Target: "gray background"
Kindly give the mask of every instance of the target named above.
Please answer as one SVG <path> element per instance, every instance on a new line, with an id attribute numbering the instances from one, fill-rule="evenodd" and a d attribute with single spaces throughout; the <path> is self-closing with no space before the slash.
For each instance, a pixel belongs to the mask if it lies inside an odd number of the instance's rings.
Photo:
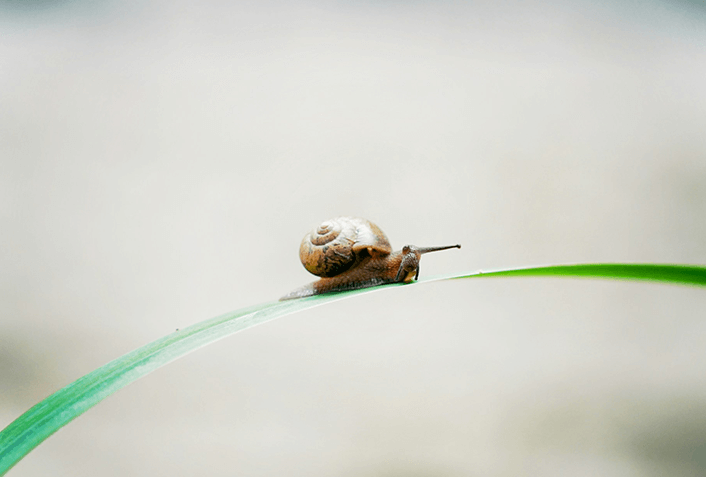
<path id="1" fill-rule="evenodd" d="M 185 1 L 27 2 L 0 1 L 0 428 L 49 394 L 116 357 L 179 328 L 234 309 L 275 299 L 311 279 L 297 260 L 298 243 L 305 232 L 326 218 L 342 214 L 368 217 L 385 230 L 394 246 L 463 243 L 463 249 L 431 255 L 423 259 L 423 276 L 540 264 L 604 261 L 706 263 L 706 18 L 702 2 L 426 2 L 268 2 Z M 362 296 L 268 323 L 201 349 L 115 394 L 47 440 L 9 473 L 14 476 L 236 475 L 251 476 L 694 476 L 706 474 L 706 291 L 654 284 L 550 279 L 495 279 L 429 284 Z"/>

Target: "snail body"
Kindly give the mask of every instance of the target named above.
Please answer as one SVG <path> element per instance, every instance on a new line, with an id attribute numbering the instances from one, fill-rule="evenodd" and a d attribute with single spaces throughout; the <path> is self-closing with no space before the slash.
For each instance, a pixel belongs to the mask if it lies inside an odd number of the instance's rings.
<path id="1" fill-rule="evenodd" d="M 292 299 L 326 293 L 357 289 L 398 282 L 408 283 L 419 278 L 419 262 L 422 254 L 434 251 L 460 247 L 460 245 L 437 247 L 419 247 L 407 245 L 397 252 L 393 250 L 387 237 L 379 227 L 366 219 L 354 217 L 339 217 L 326 221 L 303 238 L 300 248 L 300 259 L 306 270 L 322 278 L 297 289 L 280 299 L 283 300 Z"/>

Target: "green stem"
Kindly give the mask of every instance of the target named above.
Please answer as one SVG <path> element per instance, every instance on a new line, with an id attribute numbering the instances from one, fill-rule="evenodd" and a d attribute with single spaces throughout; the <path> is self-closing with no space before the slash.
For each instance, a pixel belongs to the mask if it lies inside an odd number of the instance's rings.
<path id="1" fill-rule="evenodd" d="M 54 393 L 27 411 L 0 432 L 0 476 L 4 474 L 33 449 L 62 427 L 113 393 L 160 367 L 194 350 L 235 333 L 279 317 L 352 296 L 391 287 L 404 286 L 399 283 L 371 288 L 309 297 L 296 300 L 267 303 L 232 312 L 199 323 L 168 335 L 127 354 L 101 367 Z M 427 282 L 449 279 L 521 276 L 551 276 L 603 278 L 658 281 L 697 286 L 706 286 L 706 268 L 698 266 L 643 264 L 582 264 L 578 265 L 564 265 L 483 272 L 421 280 Z"/>

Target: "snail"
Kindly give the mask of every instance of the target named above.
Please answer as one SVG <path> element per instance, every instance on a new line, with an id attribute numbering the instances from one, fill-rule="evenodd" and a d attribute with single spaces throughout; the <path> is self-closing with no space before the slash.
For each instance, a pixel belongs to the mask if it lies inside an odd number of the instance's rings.
<path id="1" fill-rule="evenodd" d="M 366 219 L 354 217 L 338 217 L 324 222 L 305 236 L 300 247 L 300 260 L 307 270 L 322 279 L 296 289 L 279 300 L 285 300 L 333 292 L 357 289 L 398 282 L 408 283 L 418 279 L 420 258 L 423 253 L 462 247 L 458 244 L 438 247 L 419 247 L 407 245 L 394 253 L 387 237 L 379 227 Z"/>

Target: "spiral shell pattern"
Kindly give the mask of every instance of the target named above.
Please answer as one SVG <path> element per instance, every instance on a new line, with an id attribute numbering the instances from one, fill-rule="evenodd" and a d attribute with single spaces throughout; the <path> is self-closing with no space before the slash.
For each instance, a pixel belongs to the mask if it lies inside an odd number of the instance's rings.
<path id="1" fill-rule="evenodd" d="M 386 255 L 392 252 L 392 248 L 386 235 L 373 223 L 365 219 L 354 217 L 338 217 L 324 222 L 305 236 L 300 247 L 300 258 L 303 265 L 310 273 L 322 277 L 333 277 L 347 270 L 360 260 L 364 253 Z"/>

